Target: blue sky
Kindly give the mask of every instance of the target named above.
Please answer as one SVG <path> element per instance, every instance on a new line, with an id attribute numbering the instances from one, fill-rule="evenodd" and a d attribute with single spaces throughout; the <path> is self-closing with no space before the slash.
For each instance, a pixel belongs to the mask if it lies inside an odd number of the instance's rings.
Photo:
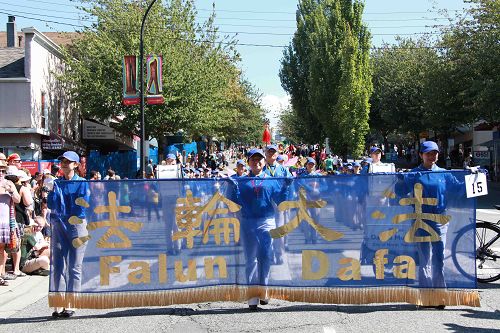
<path id="1" fill-rule="evenodd" d="M 241 44 L 254 44 L 254 46 L 246 45 L 237 46 L 242 58 L 241 66 L 246 76 L 264 96 L 264 104 L 274 111 L 287 104 L 287 97 L 281 86 L 278 75 L 282 53 L 282 47 L 256 46 L 261 45 L 283 46 L 289 43 L 295 29 L 295 13 L 297 0 L 253 0 L 249 1 L 235 0 L 195 0 L 200 21 L 208 16 L 214 1 L 217 14 L 216 22 L 219 26 L 221 32 L 239 32 L 237 38 Z M 372 45 L 379 46 L 384 42 L 392 43 L 397 33 L 407 37 L 418 37 L 421 33 L 437 31 L 432 26 L 450 24 L 440 10 L 446 9 L 451 17 L 461 12 L 466 5 L 460 0 L 366 0 L 364 19 L 373 34 Z M 70 0 L 0 0 L 0 17 L 4 17 L 1 30 L 5 30 L 5 24 L 8 13 L 15 15 L 18 29 L 32 25 L 41 31 L 73 31 L 73 26 L 47 22 L 21 17 L 22 16 L 77 25 L 88 24 L 78 20 L 78 12 Z"/>

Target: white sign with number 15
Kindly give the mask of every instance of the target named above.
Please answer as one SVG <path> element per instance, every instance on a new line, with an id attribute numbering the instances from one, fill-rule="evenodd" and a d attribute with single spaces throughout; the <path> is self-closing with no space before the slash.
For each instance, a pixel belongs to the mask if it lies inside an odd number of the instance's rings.
<path id="1" fill-rule="evenodd" d="M 465 180 L 467 197 L 468 198 L 486 195 L 488 194 L 487 183 L 486 175 L 480 172 L 478 173 L 465 176 Z"/>

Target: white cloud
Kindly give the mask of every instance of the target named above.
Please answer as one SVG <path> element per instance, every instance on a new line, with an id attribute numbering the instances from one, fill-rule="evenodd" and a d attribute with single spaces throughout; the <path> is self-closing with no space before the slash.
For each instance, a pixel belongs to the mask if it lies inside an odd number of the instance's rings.
<path id="1" fill-rule="evenodd" d="M 272 127 L 276 127 L 277 125 L 279 115 L 282 110 L 287 108 L 290 104 L 290 100 L 289 96 L 266 95 L 262 97 L 262 104 L 261 102 L 263 108 L 270 112 L 266 115 L 270 122 Z"/>

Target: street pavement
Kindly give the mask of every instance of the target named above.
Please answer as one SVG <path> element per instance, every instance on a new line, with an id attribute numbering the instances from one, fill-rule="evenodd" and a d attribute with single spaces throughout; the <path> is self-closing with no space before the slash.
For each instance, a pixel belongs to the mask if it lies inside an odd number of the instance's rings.
<path id="1" fill-rule="evenodd" d="M 250 312 L 245 304 L 230 302 L 215 302 L 164 307 L 136 308 L 96 310 L 80 309 L 71 319 L 55 319 L 51 317 L 52 309 L 48 308 L 47 292 L 48 288 L 48 277 L 28 276 L 11 281 L 9 287 L 0 287 L 0 332 L 69 332 L 76 329 L 83 332 L 131 332 L 135 331 L 160 332 L 345 332 L 390 332 L 397 331 L 420 332 L 500 332 L 500 283 L 479 284 L 478 288 L 481 298 L 481 307 L 448 307 L 444 310 L 423 309 L 407 304 L 336 305 L 296 303 L 274 300 L 257 312 Z M 478 198 L 477 218 L 492 221 L 500 220 L 500 211 L 489 208 L 494 204 L 500 204 L 500 183 L 489 183 L 489 196 Z"/>

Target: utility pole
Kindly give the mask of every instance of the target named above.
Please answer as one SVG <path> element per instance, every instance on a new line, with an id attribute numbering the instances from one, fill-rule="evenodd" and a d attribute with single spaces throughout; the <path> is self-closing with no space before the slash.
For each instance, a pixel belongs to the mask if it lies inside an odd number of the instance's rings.
<path id="1" fill-rule="evenodd" d="M 157 0 L 152 0 L 147 9 L 143 17 L 141 26 L 140 39 L 140 57 L 139 61 L 140 81 L 140 111 L 141 115 L 140 128 L 141 133 L 140 152 L 140 174 L 142 179 L 144 173 L 146 164 L 144 147 L 145 143 L 145 119 L 144 108 L 145 104 L 144 89 L 144 70 L 143 66 L 144 50 L 144 42 L 143 40 L 145 23 L 148 15 L 152 7 Z"/>

